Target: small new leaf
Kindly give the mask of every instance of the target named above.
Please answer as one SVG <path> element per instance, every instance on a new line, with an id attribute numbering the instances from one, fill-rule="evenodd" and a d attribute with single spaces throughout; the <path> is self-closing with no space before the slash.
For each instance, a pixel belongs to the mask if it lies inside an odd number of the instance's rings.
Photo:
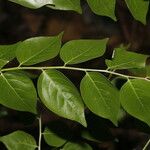
<path id="1" fill-rule="evenodd" d="M 4 143 L 8 150 L 35 150 L 37 147 L 35 139 L 29 134 L 25 132 L 21 131 L 16 131 L 12 133 L 5 136 L 0 137 L 0 141 L 3 143 Z"/>
<path id="2" fill-rule="evenodd" d="M 43 71 L 43 72 L 40 76 L 38 82 L 38 92 L 40 97 L 42 101 L 48 109 L 49 109 L 60 116 L 61 116 L 68 119 L 76 121 L 80 123 L 84 126 L 86 126 L 86 123 L 84 113 L 84 105 L 82 101 L 81 97 L 77 89 L 76 88 L 69 79 L 60 72 L 55 70 L 46 70 L 48 71 Z"/>
<path id="3" fill-rule="evenodd" d="M 105 39 L 103 40 L 75 40 L 68 42 L 61 48 L 60 55 L 61 59 L 66 63 L 64 64 L 76 64 L 84 62 L 101 56 L 103 55 L 105 51 L 106 45 L 107 40 Z"/>
<path id="4" fill-rule="evenodd" d="M 131 115 L 146 123 L 150 126 L 150 107 L 150 96 L 149 92 L 150 86 L 150 81 L 146 80 L 136 79 L 131 79 L 133 80 L 128 80 L 123 86 L 121 89 L 120 94 L 120 100 L 123 108 Z"/>
<path id="5" fill-rule="evenodd" d="M 130 52 L 120 48 L 119 48 L 114 51 L 114 55 L 112 59 L 113 60 L 106 60 L 106 63 L 108 67 L 108 69 L 114 70 L 121 69 L 139 68 L 143 68 L 145 67 L 146 59 L 149 57 L 146 55 L 139 54 L 132 52 Z"/>
<path id="6" fill-rule="evenodd" d="M 86 73 L 85 77 L 82 79 L 80 87 L 81 93 L 81 94 L 86 105 L 91 111 L 101 117 L 108 119 L 114 123 L 116 126 L 117 124 L 117 118 L 119 111 L 120 106 L 119 99 L 119 93 L 117 89 L 112 85 L 110 81 L 105 78 L 102 74 L 93 72 L 88 72 L 90 73 Z"/>
<path id="7" fill-rule="evenodd" d="M 25 111 L 30 112 L 35 114 L 36 112 L 36 106 L 37 96 L 35 88 L 31 80 L 25 75 L 19 73 L 11 72 L 10 73 L 6 73 L 2 74 L 1 72 L 0 77 L 0 98 L 0 104 L 1 104 L 7 107 L 17 110 L 21 111 Z"/>

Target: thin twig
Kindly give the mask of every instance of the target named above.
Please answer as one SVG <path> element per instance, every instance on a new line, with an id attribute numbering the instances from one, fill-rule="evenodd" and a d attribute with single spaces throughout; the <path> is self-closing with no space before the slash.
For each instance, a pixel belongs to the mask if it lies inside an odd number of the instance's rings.
<path id="1" fill-rule="evenodd" d="M 150 138 L 147 143 L 145 145 L 142 150 L 147 150 L 148 146 L 150 143 Z"/>
<path id="2" fill-rule="evenodd" d="M 0 72 L 12 71 L 19 70 L 42 70 L 53 69 L 57 69 L 72 70 L 80 71 L 89 72 L 97 72 L 106 73 L 118 76 L 125 78 L 140 79 L 150 81 L 148 78 L 144 77 L 140 77 L 128 75 L 123 74 L 112 71 L 100 69 L 96 69 L 84 68 L 73 67 L 67 66 L 50 66 L 46 67 L 21 67 L 5 68 L 0 70 Z"/>

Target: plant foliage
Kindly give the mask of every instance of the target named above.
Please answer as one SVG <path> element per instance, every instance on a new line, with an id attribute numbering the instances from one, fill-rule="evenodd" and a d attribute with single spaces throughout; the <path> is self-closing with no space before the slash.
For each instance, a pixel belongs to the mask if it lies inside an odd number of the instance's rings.
<path id="1" fill-rule="evenodd" d="M 75 65 L 92 60 L 95 58 L 102 57 L 105 52 L 108 39 L 92 40 L 94 39 L 83 39 L 70 41 L 62 45 L 61 41 L 62 33 L 58 34 L 60 35 L 47 37 L 38 37 L 30 38 L 20 42 L 10 45 L 0 45 L 0 104 L 9 108 L 19 111 L 24 111 L 32 113 L 38 116 L 40 115 L 37 110 L 37 100 L 40 99 L 40 102 L 51 111 L 59 116 L 79 123 L 85 127 L 88 126 L 85 115 L 85 109 L 88 109 L 95 114 L 100 117 L 110 120 L 114 125 L 118 125 L 118 117 L 121 106 L 127 113 L 149 125 L 150 125 L 150 96 L 149 92 L 150 86 L 150 81 L 147 75 L 143 77 L 128 75 L 116 72 L 116 70 L 141 69 L 146 69 L 146 60 L 149 56 L 127 51 L 127 48 L 123 47 L 114 50 L 113 56 L 111 60 L 106 60 L 107 69 L 105 70 L 101 69 L 83 68 L 76 67 Z M 66 10 L 72 10 L 81 13 L 80 0 L 10 0 L 10 1 L 32 9 L 36 9 L 45 6 L 55 9 Z M 16 131 L 5 136 L 0 137 L 0 141 L 4 143 L 9 150 L 33 150 L 37 148 L 37 145 L 34 138 L 30 135 L 22 131 Z M 91 146 L 85 143 L 73 143 L 57 135 L 47 127 L 46 127 L 43 133 L 45 141 L 51 146 L 56 147 L 62 147 L 62 150 L 92 150 Z M 87 0 L 87 1 L 93 12 L 99 15 L 109 17 L 116 20 L 115 11 L 115 0 Z M 147 11 L 148 11 L 149 1 L 139 0 L 126 0 L 126 3 L 132 14 L 135 19 L 145 24 Z M 73 70 L 84 72 L 85 74 L 80 84 L 80 92 L 76 87 L 62 70 Z M 51 59 L 57 56 L 65 63 L 61 66 L 32 66 Z M 121 77 L 127 80 L 126 81 L 119 91 L 111 82 L 110 78 L 108 78 L 107 74 Z M 32 79 L 26 74 L 26 70 L 40 70 L 41 72 L 37 84 L 33 84 Z M 12 59 L 16 58 L 20 66 L 12 67 L 5 67 Z M 40 144 L 38 146 L 39 149 Z"/>

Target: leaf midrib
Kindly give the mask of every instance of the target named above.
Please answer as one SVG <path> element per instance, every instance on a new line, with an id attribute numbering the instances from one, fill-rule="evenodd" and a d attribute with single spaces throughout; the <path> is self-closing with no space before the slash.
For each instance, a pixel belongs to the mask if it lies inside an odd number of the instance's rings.
<path id="1" fill-rule="evenodd" d="M 22 102 L 25 106 L 27 109 L 27 111 L 29 107 L 31 112 L 33 109 L 30 105 L 26 104 L 20 96 L 16 91 L 11 85 L 8 80 L 7 80 L 3 74 L 1 74 L 1 75 L 6 82 L 15 94 Z"/>
<path id="2" fill-rule="evenodd" d="M 34 58 L 35 57 L 42 53 L 44 51 L 46 51 L 44 50 L 51 46 L 55 44 L 54 43 L 57 41 L 54 41 L 42 49 L 38 52 L 33 55 L 24 61 L 20 63 L 20 65 L 24 64 L 28 62 Z"/>
<path id="3" fill-rule="evenodd" d="M 95 83 L 88 73 L 87 74 L 88 76 L 94 86 L 98 92 L 100 96 L 101 97 L 104 104 L 105 104 L 106 108 L 108 108 L 109 112 L 111 112 L 111 110 L 109 106 L 104 99 L 100 91 Z"/>

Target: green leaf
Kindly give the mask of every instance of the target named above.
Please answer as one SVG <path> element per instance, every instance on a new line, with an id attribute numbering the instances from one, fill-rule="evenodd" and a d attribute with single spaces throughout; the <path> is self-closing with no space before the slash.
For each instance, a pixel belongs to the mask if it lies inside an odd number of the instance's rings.
<path id="1" fill-rule="evenodd" d="M 74 40 L 66 43 L 62 48 L 60 52 L 60 56 L 61 58 L 65 63 L 66 64 L 75 64 L 84 62 L 101 56 L 103 55 L 105 51 L 106 45 L 107 40 L 105 39 L 103 40 Z"/>
<path id="2" fill-rule="evenodd" d="M 14 58 L 15 58 L 15 54 L 17 47 L 19 43 L 15 43 L 17 44 L 7 45 L 0 45 L 0 69 L 10 61 Z"/>
<path id="3" fill-rule="evenodd" d="M 52 4 L 53 2 L 53 0 L 8 0 L 10 1 L 21 5 L 32 9 L 36 9 L 48 4 Z"/>
<path id="4" fill-rule="evenodd" d="M 140 21 L 144 24 L 146 24 L 146 16 L 148 11 L 149 5 L 149 1 L 143 0 L 125 0 L 127 4 L 127 5 L 131 12 L 133 16 L 136 20 Z"/>
<path id="5" fill-rule="evenodd" d="M 140 68 L 130 69 L 127 71 L 131 72 L 134 76 L 145 77 L 150 78 L 150 66 L 148 65 L 146 65 L 145 68 Z"/>
<path id="6" fill-rule="evenodd" d="M 149 125 L 150 127 L 150 96 L 149 92 L 150 86 L 150 81 L 146 80 L 136 79 L 131 79 L 133 80 L 128 80 L 123 86 L 121 89 L 120 94 L 120 100 L 123 108 L 131 115 L 143 121 Z"/>
<path id="7" fill-rule="evenodd" d="M 84 126 L 86 126 L 86 123 L 84 113 L 84 105 L 82 101 L 81 97 L 77 89 L 76 88 L 69 79 L 60 72 L 55 70 L 46 70 L 48 71 L 43 71 L 43 72 L 40 76 L 38 82 L 38 92 L 41 99 L 45 106 L 53 112 L 65 118 L 76 121 L 80 123 Z"/>
<path id="8" fill-rule="evenodd" d="M 50 4 L 49 6 L 50 8 L 64 10 L 72 10 L 77 12 L 80 13 L 82 12 L 80 4 L 80 0 L 52 0 L 52 4 L 51 2 L 52 6 Z"/>
<path id="9" fill-rule="evenodd" d="M 115 13 L 115 0 L 87 0 L 87 1 L 93 12 L 99 15 L 103 16 L 107 16 L 115 20 L 116 20 Z"/>
<path id="10" fill-rule="evenodd" d="M 21 66 L 22 65 L 31 65 L 39 63 L 53 58 L 58 55 L 59 52 L 61 47 L 61 39 L 62 35 L 60 33 L 60 35 L 53 37 L 36 37 L 28 39 L 22 42 L 18 47 L 16 52 L 17 58 Z"/>
<path id="11" fill-rule="evenodd" d="M 32 9 L 36 9 L 46 5 L 49 5 L 47 6 L 54 9 L 67 10 L 73 10 L 78 12 L 81 13 L 81 11 L 80 0 L 8 0 L 10 1 L 21 5 L 25 7 L 31 8 Z"/>
<path id="12" fill-rule="evenodd" d="M 146 55 L 138 54 L 136 53 L 127 51 L 123 49 L 118 48 L 118 49 L 115 50 L 114 55 L 112 60 L 106 60 L 106 63 L 108 67 L 108 69 L 116 70 L 117 69 L 122 69 L 137 68 L 143 68 L 145 67 L 146 59 L 149 57 Z"/>
<path id="13" fill-rule="evenodd" d="M 12 133 L 5 136 L 0 137 L 0 141 L 4 143 L 8 150 L 35 150 L 37 147 L 35 139 L 29 134 L 25 132 L 21 131 L 16 131 Z"/>
<path id="14" fill-rule="evenodd" d="M 46 127 L 43 134 L 44 136 L 44 138 L 47 144 L 51 146 L 58 147 L 59 147 L 65 144 L 66 140 L 67 139 L 64 139 L 48 128 Z"/>
<path id="15" fill-rule="evenodd" d="M 66 144 L 65 145 L 62 149 L 63 150 L 92 150 L 92 147 L 86 143 L 77 143 L 69 142 Z"/>
<path id="16" fill-rule="evenodd" d="M 0 60 L 0 69 L 8 63 L 9 61 L 1 59 Z"/>
<path id="17" fill-rule="evenodd" d="M 0 97 L 0 104 L 4 105 L 5 106 L 16 110 L 23 111 L 27 111 L 32 113 L 36 113 L 36 102 L 37 98 L 36 91 L 32 82 L 28 77 L 22 74 L 13 72 L 9 72 L 11 73 L 6 73 L 2 74 L 1 72 L 0 77 Z"/>
<path id="18" fill-rule="evenodd" d="M 119 103 L 119 93 L 115 87 L 114 88 L 110 81 L 101 74 L 100 73 L 90 72 L 91 73 L 86 73 L 85 77 L 82 79 L 80 87 L 81 93 L 81 94 L 86 105 L 93 113 L 97 114 L 97 115 L 110 120 L 116 125 L 117 125 L 117 118 L 119 111 L 120 104 Z"/>
<path id="19" fill-rule="evenodd" d="M 86 130 L 83 130 L 81 134 L 82 138 L 86 139 L 86 140 L 95 142 L 99 143 L 103 143 L 102 142 L 98 140 L 90 134 L 91 133 Z"/>

